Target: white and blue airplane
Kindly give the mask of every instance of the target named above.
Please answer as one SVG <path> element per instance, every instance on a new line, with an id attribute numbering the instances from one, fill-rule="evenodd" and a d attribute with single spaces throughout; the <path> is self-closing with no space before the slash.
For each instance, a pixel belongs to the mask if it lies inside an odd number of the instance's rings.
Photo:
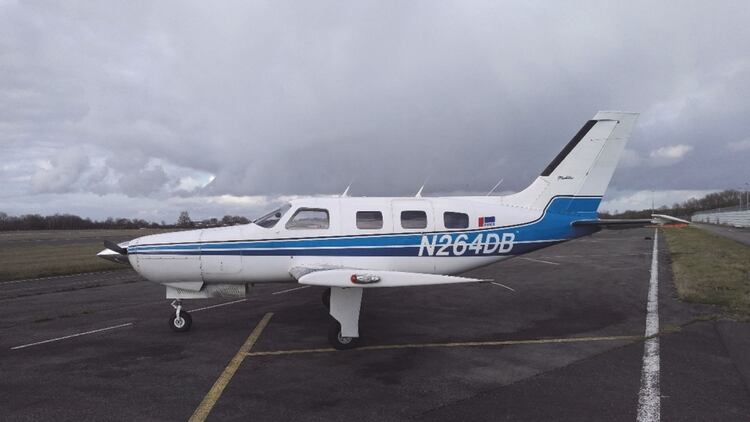
<path id="1" fill-rule="evenodd" d="M 322 299 L 332 317 L 328 340 L 337 349 L 355 348 L 359 342 L 359 317 L 363 291 L 370 288 L 415 286 L 488 281 L 455 275 L 480 267 L 594 233 L 601 229 L 645 225 L 651 220 L 600 220 L 597 211 L 638 115 L 625 112 L 599 112 L 586 123 L 529 187 L 517 193 L 504 196 L 412 197 L 319 197 L 294 200 L 247 225 L 185 231 L 146 236 L 118 244 L 105 242 L 106 249 L 98 254 L 102 258 L 129 264 L 146 279 L 163 285 L 175 311 L 169 320 L 170 328 L 179 332 L 190 330 L 191 316 L 182 306 L 182 300 L 219 297 L 243 297 L 254 283 L 292 283 L 327 287 Z"/>

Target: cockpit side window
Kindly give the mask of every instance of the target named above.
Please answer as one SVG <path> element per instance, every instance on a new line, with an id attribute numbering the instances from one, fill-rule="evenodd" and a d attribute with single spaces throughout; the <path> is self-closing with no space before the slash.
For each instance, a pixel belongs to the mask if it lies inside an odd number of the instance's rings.
<path id="1" fill-rule="evenodd" d="M 299 208 L 286 224 L 287 229 L 295 230 L 302 229 L 329 229 L 329 214 L 326 209 L 312 208 Z"/>
<path id="2" fill-rule="evenodd" d="M 253 221 L 257 225 L 266 228 L 270 228 L 274 227 L 287 211 L 291 208 L 291 204 L 286 203 L 281 207 Z"/>

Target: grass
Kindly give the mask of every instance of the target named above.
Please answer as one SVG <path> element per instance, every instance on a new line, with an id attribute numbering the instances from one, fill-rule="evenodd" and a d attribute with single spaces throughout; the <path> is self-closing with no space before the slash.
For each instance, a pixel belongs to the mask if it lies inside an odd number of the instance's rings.
<path id="1" fill-rule="evenodd" d="M 12 280 L 120 269 L 129 267 L 98 258 L 96 254 L 103 249 L 102 240 L 107 239 L 118 242 L 163 231 L 164 230 L 139 230 L 102 230 L 1 232 L 0 237 L 0 281 Z"/>
<path id="2" fill-rule="evenodd" d="M 679 229 L 663 229 L 671 254 L 675 285 L 680 299 L 691 302 L 719 305 L 731 316 L 743 319 L 750 318 L 750 247 L 743 244 L 694 227 L 688 227 Z"/>

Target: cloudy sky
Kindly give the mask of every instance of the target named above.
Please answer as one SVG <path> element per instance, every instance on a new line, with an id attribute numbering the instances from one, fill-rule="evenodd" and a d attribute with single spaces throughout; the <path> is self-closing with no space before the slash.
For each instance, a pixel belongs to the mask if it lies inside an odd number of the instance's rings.
<path id="1" fill-rule="evenodd" d="M 195 218 L 236 214 L 252 216 L 290 196 L 340 193 L 353 180 L 352 195 L 411 195 L 428 178 L 425 195 L 485 192 L 503 177 L 502 191 L 516 191 L 528 185 L 587 119 L 600 109 L 640 111 L 642 115 L 606 197 L 603 209 L 649 208 L 653 191 L 658 205 L 750 183 L 750 5 L 746 1 L 604 2 L 395 1 L 223 2 L 190 1 L 24 2 L 0 0 L 0 210 L 10 214 L 69 212 L 96 218 L 111 216 L 173 221 L 184 208 Z"/>

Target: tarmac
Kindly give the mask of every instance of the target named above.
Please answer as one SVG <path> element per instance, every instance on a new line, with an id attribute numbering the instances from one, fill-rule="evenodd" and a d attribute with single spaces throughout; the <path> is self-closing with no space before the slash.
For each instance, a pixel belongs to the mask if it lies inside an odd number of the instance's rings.
<path id="1" fill-rule="evenodd" d="M 750 228 L 733 227 L 710 224 L 692 223 L 697 227 L 710 232 L 736 241 L 744 244 L 750 246 Z"/>
<path id="2" fill-rule="evenodd" d="M 677 301 L 671 278 L 669 256 L 662 238 L 658 244 L 658 261 L 652 259 L 654 228 L 604 232 L 470 272 L 465 275 L 496 280 L 492 283 L 392 289 L 366 290 L 361 317 L 362 349 L 334 352 L 327 343 L 328 316 L 321 302 L 322 289 L 295 285 L 257 285 L 247 298 L 185 302 L 193 317 L 193 329 L 186 333 L 171 333 L 167 320 L 172 311 L 162 287 L 146 281 L 130 270 L 0 283 L 0 414 L 3 420 L 128 420 L 151 421 L 193 420 L 432 421 L 643 420 L 643 408 L 665 421 L 750 421 L 750 325 L 710 318 L 718 309 Z M 648 311 L 659 318 L 659 335 L 645 339 Z M 656 342 L 656 366 L 646 364 L 647 344 Z M 647 306 L 650 285 L 658 295 L 656 306 Z M 653 263 L 658 284 L 650 276 Z"/>

